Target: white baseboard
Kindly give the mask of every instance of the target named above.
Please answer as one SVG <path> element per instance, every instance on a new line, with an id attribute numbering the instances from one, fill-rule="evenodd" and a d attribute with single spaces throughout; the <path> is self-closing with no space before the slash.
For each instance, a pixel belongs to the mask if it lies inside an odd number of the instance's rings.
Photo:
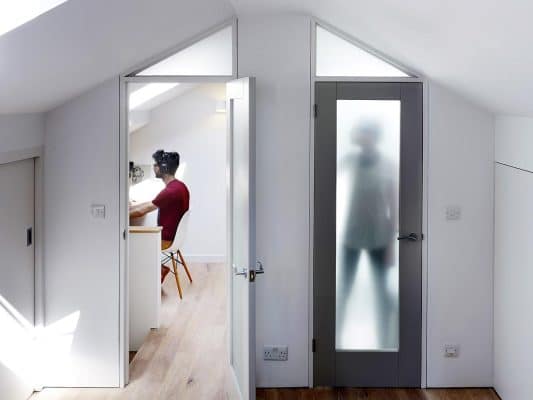
<path id="1" fill-rule="evenodd" d="M 225 263 L 226 261 L 226 256 L 224 255 L 212 255 L 192 254 L 184 254 L 184 259 L 185 257 L 186 262 L 195 263 Z"/>

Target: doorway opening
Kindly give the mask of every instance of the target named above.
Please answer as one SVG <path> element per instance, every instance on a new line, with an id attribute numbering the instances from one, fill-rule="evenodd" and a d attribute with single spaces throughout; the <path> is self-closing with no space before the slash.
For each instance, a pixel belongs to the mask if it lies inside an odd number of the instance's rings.
<path id="1" fill-rule="evenodd" d="M 121 386 L 132 392 L 139 385 L 170 392 L 165 397 L 209 398 L 218 396 L 234 398 L 253 396 L 255 358 L 254 279 L 263 269 L 255 269 L 255 185 L 255 79 L 246 77 L 237 80 L 236 19 L 232 19 L 143 64 L 121 78 L 121 235 L 120 311 L 121 317 L 120 374 Z M 161 369 L 166 381 L 154 387 L 150 375 Z M 217 364 L 216 383 L 207 372 Z"/>
<path id="2" fill-rule="evenodd" d="M 183 378 L 185 382 L 189 379 L 207 380 L 209 365 L 225 357 L 227 344 L 227 310 L 228 292 L 226 275 L 227 243 L 227 209 L 226 176 L 227 154 L 226 83 L 178 82 L 132 82 L 127 84 L 129 107 L 128 113 L 129 165 L 129 211 L 149 202 L 158 206 L 142 215 L 130 218 L 129 237 L 129 344 L 130 380 L 139 374 L 143 364 L 148 359 L 155 363 L 183 366 L 187 361 L 197 375 Z M 158 162 L 156 154 L 159 150 L 180 155 L 176 171 L 168 171 L 175 179 L 167 182 L 155 166 Z M 169 212 L 166 202 L 177 200 L 172 207 L 184 209 L 172 216 L 178 219 L 171 237 L 161 229 L 172 229 L 164 214 Z M 162 196 L 178 181 L 188 192 L 187 206 L 182 206 L 180 196 L 186 196 L 185 192 L 177 192 L 178 199 Z"/>

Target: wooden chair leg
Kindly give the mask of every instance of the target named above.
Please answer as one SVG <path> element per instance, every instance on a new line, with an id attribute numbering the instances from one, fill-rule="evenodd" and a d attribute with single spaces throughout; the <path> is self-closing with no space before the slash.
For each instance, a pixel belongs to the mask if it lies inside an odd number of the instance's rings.
<path id="1" fill-rule="evenodd" d="M 179 294 L 180 299 L 182 299 L 182 291 L 178 275 L 177 264 L 173 253 L 171 253 L 171 256 L 174 273 L 175 278 Z"/>
<path id="2" fill-rule="evenodd" d="M 193 281 L 189 270 L 187 266 L 184 258 L 180 250 L 179 249 L 177 253 L 184 268 L 189 279 L 190 283 L 194 282 Z"/>

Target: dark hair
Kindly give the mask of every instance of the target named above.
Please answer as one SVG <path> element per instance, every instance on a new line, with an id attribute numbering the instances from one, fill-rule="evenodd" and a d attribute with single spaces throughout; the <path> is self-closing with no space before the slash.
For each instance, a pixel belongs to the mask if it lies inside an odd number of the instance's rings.
<path id="1" fill-rule="evenodd" d="M 166 152 L 163 150 L 157 150 L 152 156 L 159 168 L 161 173 L 164 174 L 174 175 L 179 165 L 180 157 L 177 152 Z"/>

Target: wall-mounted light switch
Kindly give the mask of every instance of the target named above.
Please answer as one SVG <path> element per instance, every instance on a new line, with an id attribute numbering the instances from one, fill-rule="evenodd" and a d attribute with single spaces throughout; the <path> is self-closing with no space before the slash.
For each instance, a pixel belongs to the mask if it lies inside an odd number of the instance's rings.
<path id="1" fill-rule="evenodd" d="M 455 358 L 459 357 L 459 346 L 457 345 L 445 345 L 444 350 L 444 356 L 448 358 Z"/>
<path id="2" fill-rule="evenodd" d="M 105 219 L 105 205 L 98 205 L 95 204 L 91 205 L 91 214 L 93 218 L 100 219 Z"/>

